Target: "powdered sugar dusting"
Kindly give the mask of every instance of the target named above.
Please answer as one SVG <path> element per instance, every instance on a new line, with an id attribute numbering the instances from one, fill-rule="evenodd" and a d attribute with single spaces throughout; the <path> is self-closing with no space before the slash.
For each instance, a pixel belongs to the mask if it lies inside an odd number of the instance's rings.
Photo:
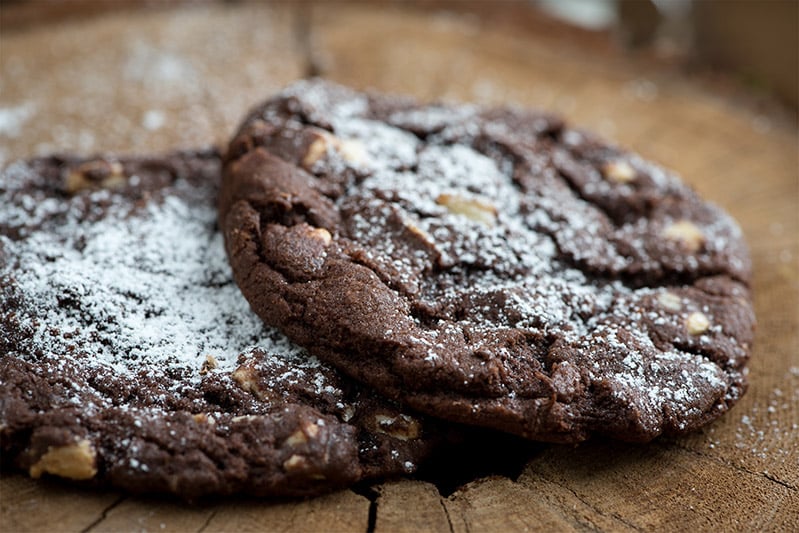
<path id="1" fill-rule="evenodd" d="M 345 217 L 346 237 L 365 246 L 361 256 L 379 276 L 432 315 L 414 317 L 419 328 L 412 338 L 433 370 L 446 364 L 466 386 L 480 375 L 496 382 L 485 361 L 445 358 L 443 352 L 456 347 L 475 352 L 485 350 L 532 366 L 552 355 L 532 347 L 505 344 L 504 332 L 513 330 L 533 339 L 558 339 L 570 348 L 569 357 L 581 367 L 582 381 L 607 392 L 647 432 L 669 425 L 672 432 L 684 429 L 686 422 L 737 399 L 745 371 L 734 369 L 746 352 L 722 325 L 726 318 L 700 301 L 707 297 L 697 290 L 681 288 L 682 300 L 670 309 L 657 299 L 668 287 L 638 287 L 614 279 L 614 274 L 636 268 L 655 273 L 664 267 L 653 244 L 663 239 L 653 231 L 678 220 L 668 213 L 621 222 L 611 220 L 595 196 L 632 194 L 631 185 L 607 182 L 597 170 L 589 168 L 587 184 L 564 182 L 555 159 L 577 157 L 560 147 L 548 148 L 536 137 L 547 125 L 531 120 L 529 131 L 517 132 L 503 121 L 486 118 L 479 109 L 467 106 L 430 106 L 396 111 L 374 118 L 367 97 L 319 82 L 300 82 L 284 93 L 305 119 L 345 140 L 361 142 L 367 160 L 354 163 L 332 154 L 313 171 L 337 173 L 344 165 L 357 168 L 363 176 L 336 200 Z M 696 270 L 706 257 L 723 256 L 740 234 L 736 225 L 722 212 L 708 206 L 703 212 L 704 259 L 685 254 L 674 268 Z M 631 154 L 629 168 L 662 195 L 688 199 L 691 193 L 673 175 Z M 686 319 L 694 311 L 709 321 L 707 332 L 687 332 Z M 576 153 L 586 139 L 576 131 L 564 130 L 562 142 Z M 716 342 L 732 352 L 726 362 L 708 356 Z M 523 143 L 520 149 L 503 151 L 502 143 Z M 588 273 L 582 265 L 611 273 L 605 276 Z M 516 394 L 518 387 L 508 380 L 503 392 Z M 264 120 L 284 120 L 277 115 L 264 114 Z M 740 261 L 732 270 L 745 271 Z"/>
<path id="2" fill-rule="evenodd" d="M 0 266 L 0 280 L 22 300 L 17 313 L 20 331 L 27 332 L 16 353 L 9 354 L 26 359 L 73 359 L 79 365 L 102 365 L 118 374 L 133 375 L 145 369 L 148 373 L 187 376 L 191 382 L 199 382 L 201 368 L 209 355 L 219 364 L 215 371 L 226 373 L 236 369 L 238 356 L 258 350 L 265 366 L 283 367 L 288 360 L 295 368 L 276 379 L 316 381 L 320 391 L 333 389 L 323 374 L 315 371 L 320 363 L 274 330 L 265 327 L 252 311 L 232 280 L 221 237 L 215 226 L 216 213 L 210 188 L 203 203 L 194 201 L 175 193 L 135 209 L 127 198 L 108 191 L 98 191 L 71 198 L 40 198 L 41 190 L 21 191 L 24 185 L 36 179 L 31 169 L 20 163 L 7 170 L 2 178 L 7 188 L 0 192 L 4 209 L 0 211 L 0 227 L 12 229 L 26 224 L 36 229 L 16 240 L 0 234 L 0 249 L 8 260 Z M 90 205 L 102 201 L 110 203 L 109 212 L 97 220 L 87 217 L 86 200 Z M 175 186 L 179 194 L 193 187 L 180 181 Z M 58 215 L 58 223 L 47 222 Z"/>

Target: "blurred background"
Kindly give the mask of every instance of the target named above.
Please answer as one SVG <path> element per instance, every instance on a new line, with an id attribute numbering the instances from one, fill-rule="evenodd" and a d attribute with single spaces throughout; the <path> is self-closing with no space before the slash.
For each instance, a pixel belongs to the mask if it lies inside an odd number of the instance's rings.
<path id="1" fill-rule="evenodd" d="M 761 93 L 770 93 L 795 109 L 799 98 L 799 3 L 795 0 L 538 0 L 533 3 L 543 11 L 566 22 L 594 30 L 611 32 L 619 46 L 631 51 L 650 50 L 658 56 L 679 61 L 687 68 L 696 70 L 704 68 L 716 73 L 728 73 L 752 90 Z"/>
<path id="2" fill-rule="evenodd" d="M 799 96 L 799 0 L 457 0 L 372 0 L 372 3 L 398 4 L 436 11 L 447 10 L 504 20 L 507 25 L 527 25 L 533 31 L 550 20 L 587 32 L 606 36 L 619 48 L 634 54 L 650 54 L 657 59 L 675 62 L 690 72 L 729 77 L 756 95 L 774 98 L 791 109 L 795 122 Z M 72 18 L 83 18 L 107 12 L 124 10 L 163 9 L 171 6 L 218 3 L 240 3 L 247 0 L 0 0 L 0 31 L 5 32 L 21 31 L 33 25 Z M 302 5 L 306 0 L 283 1 Z"/>
<path id="3" fill-rule="evenodd" d="M 683 171 L 680 143 L 696 146 L 708 140 L 700 131 L 710 127 L 728 149 L 744 139 L 752 146 L 750 128 L 758 135 L 778 125 L 796 133 L 799 92 L 799 0 L 194 0 L 0 0 L 0 162 L 63 149 L 83 153 L 107 150 L 139 151 L 224 143 L 248 108 L 296 78 L 318 75 L 359 88 L 409 94 L 425 100 L 446 99 L 544 108 Z M 732 116 L 744 121 L 746 132 L 723 126 Z M 705 150 L 704 161 L 725 157 Z M 664 129 L 677 110 L 682 118 Z"/>

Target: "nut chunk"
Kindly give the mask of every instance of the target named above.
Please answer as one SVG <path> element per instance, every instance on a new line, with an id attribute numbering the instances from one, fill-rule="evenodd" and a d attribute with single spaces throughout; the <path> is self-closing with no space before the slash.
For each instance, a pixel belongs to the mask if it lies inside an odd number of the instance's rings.
<path id="1" fill-rule="evenodd" d="M 705 236 L 697 226 L 691 222 L 686 220 L 681 220 L 672 224 L 665 229 L 663 234 L 667 239 L 678 242 L 690 252 L 696 252 L 700 250 L 704 244 L 705 240 Z"/>
<path id="2" fill-rule="evenodd" d="M 497 210 L 495 206 L 483 200 L 463 197 L 457 195 L 445 194 L 441 194 L 436 199 L 437 203 L 446 207 L 452 213 L 462 215 L 474 221 L 489 226 L 494 224 L 497 214 Z"/>
<path id="3" fill-rule="evenodd" d="M 602 172 L 606 179 L 615 183 L 624 184 L 634 181 L 637 175 L 636 171 L 628 162 L 621 160 L 607 162 L 602 168 Z"/>
<path id="4" fill-rule="evenodd" d="M 687 318 L 685 322 L 689 334 L 694 335 L 699 335 L 707 331 L 710 326 L 710 322 L 706 315 L 700 312 L 692 312 Z"/>
<path id="5" fill-rule="evenodd" d="M 122 164 L 116 161 L 95 160 L 86 162 L 75 168 L 68 173 L 65 180 L 65 187 L 68 193 L 73 194 L 85 189 L 118 189 L 124 186 L 127 181 Z"/>
<path id="6" fill-rule="evenodd" d="M 405 414 L 401 414 L 396 417 L 378 413 L 375 417 L 375 431 L 385 434 L 402 441 L 414 440 L 420 437 L 422 431 L 421 424 L 415 419 Z"/>
<path id="7" fill-rule="evenodd" d="M 325 131 L 318 131 L 313 133 L 314 139 L 309 145 L 301 163 L 304 168 L 309 169 L 318 161 L 324 158 L 331 150 L 336 152 L 346 161 L 355 164 L 361 164 L 365 162 L 367 158 L 366 152 L 363 144 L 356 140 L 352 139 L 341 139 Z"/>
<path id="8" fill-rule="evenodd" d="M 96 453 L 89 440 L 83 439 L 74 444 L 57 447 L 49 447 L 47 452 L 29 469 L 30 477 L 39 478 L 43 473 L 47 473 L 66 478 L 78 480 L 90 479 L 97 474 L 96 461 Z"/>

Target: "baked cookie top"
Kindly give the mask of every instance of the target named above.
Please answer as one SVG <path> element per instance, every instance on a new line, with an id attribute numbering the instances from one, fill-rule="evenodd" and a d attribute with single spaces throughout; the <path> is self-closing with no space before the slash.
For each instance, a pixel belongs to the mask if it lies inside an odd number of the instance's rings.
<path id="1" fill-rule="evenodd" d="M 557 117 L 518 109 L 484 109 L 468 105 L 418 104 L 408 99 L 356 92 L 324 81 L 301 81 L 252 111 L 231 143 L 220 196 L 220 221 L 236 281 L 258 315 L 318 357 L 411 407 L 450 420 L 490 427 L 545 441 L 576 442 L 598 433 L 635 442 L 693 430 L 720 416 L 744 393 L 754 320 L 748 287 L 751 262 L 739 228 L 723 211 L 701 200 L 671 172 L 566 125 Z"/>
<path id="2" fill-rule="evenodd" d="M 411 472 L 433 446 L 429 425 L 355 385 L 255 317 L 233 281 L 216 223 L 216 201 L 221 165 L 217 152 L 171 153 L 162 157 L 81 159 L 69 157 L 50 157 L 12 164 L 0 176 L 0 413 L 0 448 L 3 460 L 37 477 L 48 474 L 136 491 L 172 492 L 190 500 L 207 494 L 306 495 L 345 486 L 363 478 Z"/>

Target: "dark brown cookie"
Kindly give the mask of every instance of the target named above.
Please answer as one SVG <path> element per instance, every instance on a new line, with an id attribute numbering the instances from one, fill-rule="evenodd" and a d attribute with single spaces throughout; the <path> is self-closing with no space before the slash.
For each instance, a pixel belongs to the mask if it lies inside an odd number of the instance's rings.
<path id="1" fill-rule="evenodd" d="M 433 446 L 433 426 L 359 387 L 287 340 L 255 316 L 233 282 L 216 223 L 215 203 L 221 164 L 218 154 L 211 151 L 144 158 L 47 158 L 13 164 L 0 175 L 0 448 L 4 464 L 24 469 L 34 477 L 47 474 L 140 492 L 170 492 L 190 499 L 209 494 L 306 495 L 345 486 L 364 478 L 412 472 Z"/>
<path id="2" fill-rule="evenodd" d="M 694 430 L 723 414 L 744 393 L 754 320 L 748 287 L 751 262 L 739 228 L 723 211 L 701 200 L 672 174 L 630 153 L 565 126 L 557 117 L 513 109 L 483 109 L 462 105 L 418 105 L 405 99 L 363 94 L 321 81 L 299 82 L 253 111 L 231 143 L 220 198 L 220 218 L 235 279 L 258 314 L 316 356 L 416 409 L 450 420 L 494 428 L 545 441 L 576 442 L 598 433 L 635 442 Z"/>

